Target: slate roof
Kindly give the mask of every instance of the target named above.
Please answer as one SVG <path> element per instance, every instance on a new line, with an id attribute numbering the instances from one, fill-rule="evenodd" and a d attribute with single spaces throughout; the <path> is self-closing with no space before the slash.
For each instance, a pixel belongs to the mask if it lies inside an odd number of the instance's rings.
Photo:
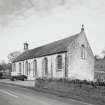
<path id="1" fill-rule="evenodd" d="M 35 58 L 44 56 L 49 55 L 50 55 L 63 52 L 67 52 L 67 46 L 74 40 L 78 37 L 80 33 L 76 34 L 67 38 L 60 40 L 54 42 L 46 45 L 42 46 L 29 50 L 25 52 L 24 52 L 14 59 L 13 62 L 16 62 L 25 60 Z"/>

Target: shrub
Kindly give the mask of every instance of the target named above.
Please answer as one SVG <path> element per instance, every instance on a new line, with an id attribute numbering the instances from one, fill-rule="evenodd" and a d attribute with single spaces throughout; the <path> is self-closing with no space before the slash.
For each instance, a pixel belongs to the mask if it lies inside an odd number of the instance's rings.
<path id="1" fill-rule="evenodd" d="M 85 85 L 89 85 L 93 87 L 94 88 L 101 87 L 105 87 L 105 82 L 100 82 L 98 81 L 96 82 L 84 80 L 80 80 L 76 79 L 74 80 L 69 80 L 65 78 L 64 79 L 62 78 L 58 79 L 48 78 L 50 79 L 46 78 L 38 78 L 36 79 L 39 83 L 47 81 L 49 82 L 53 81 L 66 83 L 71 84 L 78 84 L 79 87 L 82 87 L 83 83 Z"/>

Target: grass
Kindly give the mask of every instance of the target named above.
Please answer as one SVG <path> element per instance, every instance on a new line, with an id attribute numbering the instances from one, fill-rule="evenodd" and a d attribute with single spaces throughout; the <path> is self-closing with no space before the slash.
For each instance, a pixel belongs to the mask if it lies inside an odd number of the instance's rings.
<path id="1" fill-rule="evenodd" d="M 105 87 L 104 83 L 96 83 L 84 81 L 74 80 L 70 81 L 64 80 L 53 80 L 49 79 L 51 80 L 38 79 L 36 83 L 36 84 L 35 88 L 41 91 L 47 92 L 48 93 L 55 94 L 61 97 L 70 98 L 85 102 L 90 103 L 96 105 L 105 105 Z"/>

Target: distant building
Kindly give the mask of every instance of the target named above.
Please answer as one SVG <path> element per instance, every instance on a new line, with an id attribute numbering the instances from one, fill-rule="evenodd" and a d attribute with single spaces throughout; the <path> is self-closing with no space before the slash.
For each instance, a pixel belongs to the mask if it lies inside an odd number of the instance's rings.
<path id="1" fill-rule="evenodd" d="M 61 40 L 56 41 L 52 43 L 32 49 L 29 50 L 28 47 L 28 43 L 25 43 L 24 46 L 25 51 L 21 54 L 15 59 L 13 60 L 12 65 L 12 72 L 19 73 L 26 75 L 27 75 L 29 80 L 32 80 L 36 78 L 53 78 L 57 79 L 61 78 L 76 79 L 93 81 L 94 79 L 94 56 L 87 39 L 84 31 L 84 27 L 82 25 L 81 32 L 77 34 Z"/>

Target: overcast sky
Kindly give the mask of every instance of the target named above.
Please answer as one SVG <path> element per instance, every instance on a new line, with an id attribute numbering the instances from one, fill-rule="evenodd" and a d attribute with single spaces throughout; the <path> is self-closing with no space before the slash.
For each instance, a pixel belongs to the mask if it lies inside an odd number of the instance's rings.
<path id="1" fill-rule="evenodd" d="M 94 54 L 99 54 L 105 47 L 105 0 L 0 0 L 0 50 L 0 60 L 1 60 L 5 59 L 7 62 L 7 57 L 9 53 L 16 51 L 23 51 L 23 43 L 26 41 L 30 42 L 29 43 L 29 47 L 30 49 L 45 44 L 67 37 L 80 32 L 81 28 L 81 24 L 85 24 L 85 32 Z"/>

